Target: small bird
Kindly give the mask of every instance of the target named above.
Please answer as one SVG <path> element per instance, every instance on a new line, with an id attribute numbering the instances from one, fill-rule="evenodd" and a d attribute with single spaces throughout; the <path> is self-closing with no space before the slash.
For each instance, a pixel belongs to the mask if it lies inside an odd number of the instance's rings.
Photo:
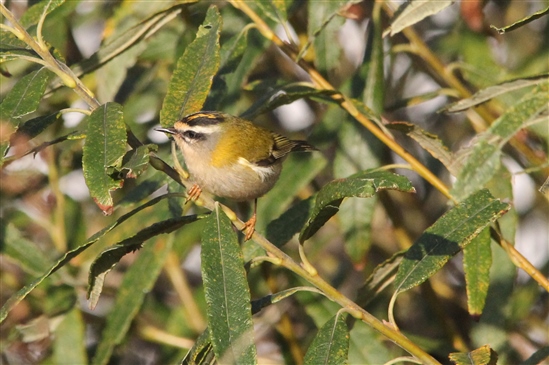
<path id="1" fill-rule="evenodd" d="M 242 118 L 219 112 L 202 111 L 185 116 L 171 128 L 159 128 L 155 130 L 171 134 L 182 153 L 194 184 L 188 193 L 190 199 L 198 199 L 203 189 L 217 196 L 231 199 L 238 202 L 254 200 L 254 209 L 252 217 L 244 225 L 245 240 L 249 240 L 255 231 L 257 199 L 267 193 L 274 186 L 280 175 L 284 158 L 290 152 L 303 151 L 307 152 L 318 150 L 305 141 L 293 140 L 255 125 L 251 122 Z"/>

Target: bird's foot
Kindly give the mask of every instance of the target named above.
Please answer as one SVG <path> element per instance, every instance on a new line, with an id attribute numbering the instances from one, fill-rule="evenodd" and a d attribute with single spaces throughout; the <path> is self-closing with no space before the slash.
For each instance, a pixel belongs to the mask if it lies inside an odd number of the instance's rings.
<path id="1" fill-rule="evenodd" d="M 186 201 L 185 199 L 185 204 L 191 200 L 192 200 L 196 201 L 200 196 L 202 192 L 202 191 L 199 185 L 198 184 L 194 184 L 188 191 Z"/>
<path id="2" fill-rule="evenodd" d="M 242 230 L 245 235 L 245 241 L 250 240 L 252 237 L 255 231 L 256 218 L 256 214 L 253 214 L 253 215 L 248 221 L 244 223 L 244 228 L 243 226 Z"/>

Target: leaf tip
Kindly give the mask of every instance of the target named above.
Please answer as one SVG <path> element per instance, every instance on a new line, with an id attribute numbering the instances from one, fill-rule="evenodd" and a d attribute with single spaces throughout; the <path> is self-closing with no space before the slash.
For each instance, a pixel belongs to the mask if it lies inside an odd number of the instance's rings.
<path id="1" fill-rule="evenodd" d="M 93 199 L 96 204 L 101 210 L 105 216 L 110 216 L 113 212 L 114 207 L 113 204 L 104 204 L 97 199 L 98 198 L 93 198 Z"/>

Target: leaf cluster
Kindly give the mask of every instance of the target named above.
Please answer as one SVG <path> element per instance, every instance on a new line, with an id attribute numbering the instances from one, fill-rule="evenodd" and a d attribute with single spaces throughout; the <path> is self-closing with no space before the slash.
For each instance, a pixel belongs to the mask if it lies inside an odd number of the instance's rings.
<path id="1" fill-rule="evenodd" d="M 7 363 L 51 363 L 98 364 L 135 362 L 141 355 L 159 363 L 206 364 L 279 362 L 300 364 L 385 363 L 394 362 L 476 364 L 539 363 L 549 356 L 549 337 L 536 338 L 549 311 L 547 303 L 549 256 L 520 254 L 528 243 L 540 252 L 547 245 L 549 76 L 546 8 L 521 16 L 508 25 L 498 23 L 502 16 L 521 10 L 521 0 L 482 10 L 482 2 L 406 1 L 397 9 L 392 2 L 328 1 L 230 1 L 216 4 L 195 1 L 95 3 L 41 0 L 16 17 L 16 3 L 1 4 L 0 45 L 0 148 L 2 213 L 0 251 L 3 356 Z M 255 123 L 297 139 L 308 139 L 320 152 L 288 157 L 277 185 L 259 201 L 257 230 L 251 241 L 243 242 L 239 232 L 247 215 L 228 201 L 215 202 L 206 192 L 194 205 L 186 202 L 185 190 L 193 186 L 173 145 L 154 127 L 169 127 L 184 115 L 201 110 L 217 110 L 253 119 Z M 464 18 L 447 21 L 452 10 Z M 89 50 L 93 38 L 98 48 Z"/>

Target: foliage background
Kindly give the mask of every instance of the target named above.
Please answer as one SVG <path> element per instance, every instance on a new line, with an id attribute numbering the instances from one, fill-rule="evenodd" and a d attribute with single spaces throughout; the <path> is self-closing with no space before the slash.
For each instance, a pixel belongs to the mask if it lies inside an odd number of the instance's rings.
<path id="1" fill-rule="evenodd" d="M 104 178 L 112 185 L 113 213 L 105 217 L 88 192 L 98 186 L 84 180 L 85 143 L 96 134 L 91 120 L 78 110 L 92 107 L 80 94 L 60 85 L 50 72 L 43 72 L 45 92 L 33 109 L 14 117 L 9 95 L 20 85 L 35 85 L 22 77 L 40 68 L 23 57 L 32 53 L 12 50 L 8 31 L 2 28 L 1 129 L 3 157 L 1 176 L 2 221 L 1 304 L 48 271 L 61 256 L 87 242 L 91 243 L 12 308 L 1 326 L 3 362 L 10 363 L 179 363 L 205 327 L 208 317 L 200 266 L 200 238 L 208 223 L 172 220 L 209 210 L 183 203 L 184 198 L 171 195 L 90 242 L 90 238 L 136 208 L 164 194 L 185 192 L 170 176 L 148 166 L 152 153 L 173 166 L 168 140 L 152 128 L 171 121 L 165 102 L 177 64 L 199 33 L 211 2 L 173 6 L 168 2 L 57 2 L 45 19 L 41 33 L 53 54 L 73 69 L 101 103 L 119 103 L 127 130 L 147 146 L 133 166 L 115 161 L 105 167 L 120 175 Z M 505 93 L 479 108 L 452 114 L 441 109 L 475 91 L 510 80 L 548 73 L 548 24 L 546 16 L 516 30 L 500 35 L 487 25 L 505 26 L 547 6 L 547 1 L 458 2 L 396 34 L 378 37 L 391 23 L 396 3 L 367 1 L 343 7 L 345 2 L 246 2 L 284 40 L 290 33 L 297 50 L 337 91 L 358 100 L 359 109 L 371 118 L 412 123 L 419 144 L 393 128 L 396 144 L 404 148 L 446 184 L 476 191 L 486 185 L 494 196 L 513 203 L 511 210 L 498 221 L 503 236 L 547 277 L 549 267 L 547 194 L 537 192 L 547 177 L 547 105 L 529 125 L 525 121 L 504 140 L 493 159 L 473 148 L 483 142 L 482 132 L 532 90 L 526 89 Z M 397 172 L 409 178 L 417 193 L 383 192 L 371 198 L 346 198 L 338 214 L 324 225 L 304 246 L 310 263 L 328 283 L 379 319 L 388 319 L 387 310 L 394 287 L 373 293 L 360 288 L 378 265 L 410 245 L 453 204 L 433 184 L 405 167 L 394 146 L 384 145 L 337 103 L 325 101 L 334 95 L 311 88 L 309 75 L 254 27 L 242 8 L 219 2 L 221 65 L 211 87 L 193 92 L 202 108 L 247 116 L 259 124 L 297 139 L 306 138 L 321 151 L 310 156 L 292 156 L 285 164 L 284 174 L 274 190 L 259 201 L 258 230 L 279 245 L 285 244 L 274 220 L 289 209 L 302 219 L 307 199 L 330 181 L 383 165 L 399 164 Z M 487 345 L 498 354 L 500 364 L 533 363 L 547 355 L 548 293 L 513 263 L 509 254 L 493 241 L 488 264 L 472 263 L 489 269 L 486 306 L 472 315 L 460 253 L 425 283 L 400 295 L 394 310 L 395 322 L 411 341 L 441 362 L 448 363 L 448 353 L 465 352 Z M 317 332 L 341 307 L 317 293 L 300 292 L 254 315 L 256 347 L 260 363 L 301 363 Z M 385 363 L 406 353 L 363 322 L 347 320 L 350 331 L 348 363 Z M 252 299 L 307 283 L 281 266 L 265 263 L 249 269 L 247 277 Z M 94 311 L 87 308 L 88 275 L 96 258 L 109 247 L 125 242 L 126 254 L 106 277 L 102 292 Z M 20 1 L 5 4 L 35 37 L 41 12 L 32 15 Z M 154 227 L 151 237 L 138 252 L 139 243 L 123 241 L 155 223 L 170 220 L 164 227 Z M 479 164 L 473 175 L 448 172 L 477 159 Z M 242 245 L 245 259 L 262 256 L 253 242 Z M 293 103 L 274 109 L 275 94 L 283 90 Z M 100 50 L 122 49 L 124 53 L 104 64 Z M 281 249 L 297 260 L 299 247 L 295 238 Z M 146 27 L 151 30 L 128 48 L 129 34 Z M 185 62 L 216 62 L 189 53 Z M 170 235 L 162 235 L 178 225 L 184 225 Z M 106 260 L 107 269 L 121 257 Z M 478 177 L 488 165 L 489 177 Z M 478 237 L 491 241 L 487 230 Z M 124 142 L 116 149 L 129 150 Z"/>

